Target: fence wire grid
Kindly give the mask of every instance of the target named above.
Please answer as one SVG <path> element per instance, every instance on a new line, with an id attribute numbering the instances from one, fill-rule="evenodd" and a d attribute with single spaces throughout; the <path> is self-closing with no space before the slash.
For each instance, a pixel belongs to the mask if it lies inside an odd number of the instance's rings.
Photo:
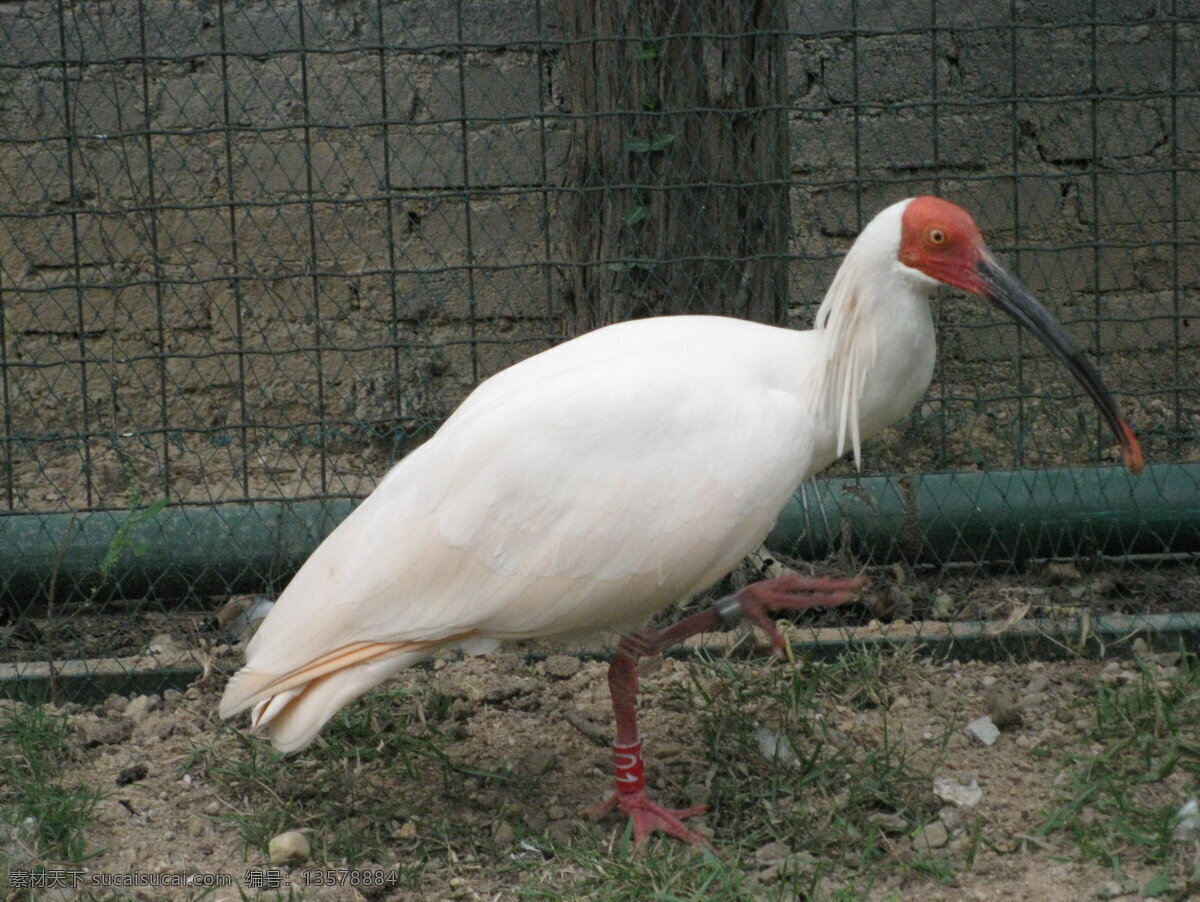
<path id="1" fill-rule="evenodd" d="M 0 6 L 0 547 L 5 661 L 121 657 L 204 635 L 228 593 L 278 590 L 305 543 L 367 493 L 392 462 L 425 439 L 481 379 L 619 311 L 581 313 L 584 292 L 631 297 L 630 313 L 726 310 L 807 327 L 843 253 L 874 212 L 907 195 L 936 192 L 972 210 L 995 252 L 1061 317 L 1116 390 L 1153 464 L 1169 464 L 1182 511 L 1194 509 L 1200 300 L 1200 76 L 1200 30 L 1181 4 L 1118 0 L 1066 5 L 941 2 L 696 4 L 696 31 L 678 32 L 653 17 L 670 3 L 612 4 L 642 11 L 611 34 L 587 33 L 600 17 L 584 0 L 396 4 L 366 0 L 30 2 Z M 939 366 L 920 409 L 866 449 L 865 482 L 931 471 L 955 487 L 1012 470 L 1068 467 L 1032 510 L 999 510 L 1010 521 L 1078 501 L 1080 479 L 1100 495 L 1129 492 L 1094 475 L 1115 459 L 1111 440 L 1085 396 L 1017 327 L 982 305 L 949 293 L 938 302 Z M 1111 543 L 1033 544 L 1020 556 L 1001 540 L 959 530 L 952 561 L 999 567 L 1014 592 L 1025 557 L 1069 557 L 1075 570 L 1036 597 L 1106 610 L 1180 610 L 1193 577 L 1192 521 L 1139 514 Z M 928 616 L 956 578 L 942 567 L 927 586 L 884 590 L 871 613 L 884 619 Z M 701 194 L 716 235 L 738 241 L 725 258 L 692 229 L 661 224 L 672 195 Z M 1140 565 L 1151 591 L 1087 570 L 1098 556 Z M 725 131 L 755 148 L 751 173 L 712 148 Z M 929 557 L 894 533 L 885 559 L 914 567 Z M 951 616 L 990 615 L 962 583 Z M 64 621 L 84 610 L 109 627 L 83 631 Z M 758 266 L 749 298 L 735 298 L 738 277 Z M 594 149 L 620 165 L 597 182 Z M 283 538 L 295 510 L 307 511 L 292 546 Z M 853 491 L 854 470 L 844 461 L 830 471 Z M 580 223 L 607 202 L 593 235 Z M 694 109 L 671 106 L 698 84 Z M 609 83 L 588 64 L 628 75 Z M 824 554 L 862 553 L 835 543 Z"/>

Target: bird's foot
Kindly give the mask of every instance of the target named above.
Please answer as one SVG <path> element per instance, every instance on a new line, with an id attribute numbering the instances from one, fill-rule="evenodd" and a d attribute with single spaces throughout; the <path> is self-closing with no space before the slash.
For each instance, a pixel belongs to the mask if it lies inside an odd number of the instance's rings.
<path id="1" fill-rule="evenodd" d="M 711 845 L 707 837 L 687 827 L 684 823 L 685 818 L 702 815 L 708 806 L 700 805 L 679 809 L 666 808 L 651 800 L 644 789 L 631 792 L 616 791 L 604 802 L 592 808 L 584 809 L 583 814 L 589 818 L 600 819 L 617 807 L 631 819 L 634 843 L 640 845 L 656 830 L 683 841 L 694 844 Z"/>
<path id="2" fill-rule="evenodd" d="M 789 573 L 776 578 L 760 581 L 747 586 L 734 596 L 743 614 L 765 632 L 771 640 L 776 656 L 787 657 L 788 644 L 768 613 L 777 610 L 802 610 L 811 608 L 836 606 L 851 600 L 859 589 L 868 582 L 864 577 L 843 578 L 807 577 L 797 573 Z"/>
<path id="3" fill-rule="evenodd" d="M 658 830 L 686 842 L 709 845 L 707 838 L 688 828 L 682 819 L 702 814 L 707 806 L 700 805 L 682 809 L 668 809 L 653 802 L 646 793 L 641 740 L 626 744 L 613 744 L 613 757 L 617 789 L 605 802 L 583 811 L 583 815 L 598 820 L 617 807 L 631 819 L 635 844 L 641 845 L 653 831 Z"/>

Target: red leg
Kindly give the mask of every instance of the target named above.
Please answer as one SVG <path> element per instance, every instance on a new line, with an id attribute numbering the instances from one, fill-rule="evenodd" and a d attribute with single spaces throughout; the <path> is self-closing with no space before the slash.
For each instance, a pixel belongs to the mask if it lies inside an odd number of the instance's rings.
<path id="1" fill-rule="evenodd" d="M 782 655 L 786 642 L 766 613 L 771 609 L 799 610 L 812 607 L 837 605 L 848 601 L 865 582 L 863 578 L 843 579 L 812 579 L 790 574 L 779 578 L 755 583 L 664 630 L 623 636 L 618 643 L 608 674 L 616 725 L 616 740 L 613 747 L 616 790 L 604 803 L 583 812 L 588 816 L 600 818 L 618 807 L 631 818 L 635 843 L 640 844 L 656 829 L 689 843 L 708 843 L 707 839 L 684 824 L 682 819 L 704 813 L 706 806 L 700 805 L 682 809 L 668 809 L 650 800 L 645 790 L 644 763 L 636 719 L 636 699 L 638 687 L 637 659 L 659 654 L 665 649 L 691 636 L 737 620 L 743 615 L 748 616 L 771 636 L 777 654 Z"/>

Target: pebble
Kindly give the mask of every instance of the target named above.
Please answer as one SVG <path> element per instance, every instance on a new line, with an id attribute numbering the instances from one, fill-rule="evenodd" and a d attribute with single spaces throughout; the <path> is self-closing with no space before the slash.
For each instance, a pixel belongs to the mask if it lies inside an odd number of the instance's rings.
<path id="1" fill-rule="evenodd" d="M 941 592 L 936 595 L 932 604 L 930 613 L 933 618 L 939 620 L 949 620 L 954 616 L 955 610 L 955 605 L 953 596 L 945 592 Z"/>
<path id="2" fill-rule="evenodd" d="M 567 679 L 578 673 L 583 663 L 576 657 L 568 655 L 552 655 L 544 661 L 544 670 L 547 675 L 556 679 Z"/>
<path id="3" fill-rule="evenodd" d="M 793 851 L 790 847 L 778 841 L 774 841 L 766 844 L 755 851 L 754 856 L 755 861 L 761 864 L 772 864 L 781 861 L 791 855 Z"/>
<path id="4" fill-rule="evenodd" d="M 126 704 L 123 711 L 123 716 L 127 718 L 135 725 L 140 724 L 157 705 L 159 700 L 157 696 L 150 696 L 142 694 L 135 697 Z"/>
<path id="5" fill-rule="evenodd" d="M 173 656 L 181 654 L 186 650 L 169 634 L 161 633 L 151 637 L 145 649 L 145 654 L 153 656 Z"/>
<path id="6" fill-rule="evenodd" d="M 298 830 L 291 830 L 277 835 L 270 840 L 268 845 L 269 859 L 272 863 L 281 864 L 291 864 L 302 863 L 309 858 L 311 851 L 309 842 L 306 836 Z"/>
<path id="7" fill-rule="evenodd" d="M 1068 562 L 1050 562 L 1045 565 L 1044 575 L 1048 583 L 1055 584 L 1072 583 L 1081 581 L 1083 577 L 1078 567 Z"/>
<path id="8" fill-rule="evenodd" d="M 788 737 L 768 727 L 760 726 L 756 732 L 757 746 L 762 757 L 769 761 L 778 761 L 779 765 L 798 766 L 801 762 Z"/>
<path id="9" fill-rule="evenodd" d="M 393 832 L 392 837 L 397 840 L 410 839 L 417 837 L 417 826 L 415 821 L 410 820 Z"/>
<path id="10" fill-rule="evenodd" d="M 1172 839 L 1177 842 L 1184 843 L 1189 842 L 1200 833 L 1200 802 L 1195 798 L 1190 798 L 1178 810 L 1175 816 L 1177 822 L 1172 834 Z"/>
<path id="11" fill-rule="evenodd" d="M 906 819 L 899 815 L 891 812 L 873 812 L 866 817 L 868 822 L 880 828 L 885 834 L 894 835 L 903 834 L 909 830 L 910 825 Z"/>
<path id="12" fill-rule="evenodd" d="M 1034 674 L 1029 681 L 1025 688 L 1027 694 L 1039 693 L 1043 692 L 1048 688 L 1050 681 L 1049 675 L 1046 672 L 1042 671 Z"/>
<path id="13" fill-rule="evenodd" d="M 671 740 L 664 740 L 655 744 L 653 748 L 653 752 L 656 757 L 661 760 L 665 760 L 678 756 L 684 752 L 685 746 L 681 743 Z"/>
<path id="14" fill-rule="evenodd" d="M 986 696 L 985 700 L 988 715 L 997 728 L 1002 729 L 1019 726 L 1023 723 L 1023 718 L 1015 693 L 995 686 Z"/>
<path id="15" fill-rule="evenodd" d="M 977 779 L 973 779 L 967 784 L 955 779 L 947 777 L 935 777 L 933 783 L 933 791 L 936 796 L 959 807 L 975 807 L 983 797 L 983 791 L 980 787 Z"/>
<path id="16" fill-rule="evenodd" d="M 107 716 L 102 718 L 92 713 L 78 715 L 75 721 L 75 727 L 86 747 L 120 744 L 128 740 L 132 734 L 133 724 L 122 716 Z"/>
<path id="17" fill-rule="evenodd" d="M 501 821 L 497 825 L 493 832 L 493 838 L 497 845 L 505 846 L 510 845 L 515 841 L 515 828 L 507 821 Z"/>
<path id="18" fill-rule="evenodd" d="M 926 853 L 944 847 L 949 841 L 949 832 L 944 824 L 939 821 L 933 821 L 913 833 L 911 837 L 914 849 L 919 853 Z"/>
<path id="19" fill-rule="evenodd" d="M 989 717 L 985 715 L 974 720 L 967 724 L 963 731 L 968 736 L 983 745 L 989 747 L 993 745 L 1000 735 L 1000 731 Z"/>

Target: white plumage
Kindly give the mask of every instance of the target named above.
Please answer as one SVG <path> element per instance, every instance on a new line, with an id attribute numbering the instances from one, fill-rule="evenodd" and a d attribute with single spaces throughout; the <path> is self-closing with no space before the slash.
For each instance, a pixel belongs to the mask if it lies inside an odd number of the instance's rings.
<path id="1" fill-rule="evenodd" d="M 972 279 L 995 268 L 967 214 L 940 200 L 894 204 L 874 219 L 851 249 L 818 313 L 816 330 L 801 332 L 719 317 L 669 317 L 616 324 L 577 338 L 504 370 L 478 387 L 427 443 L 403 459 L 303 565 L 246 649 L 246 666 L 231 679 L 220 706 L 221 717 L 252 707 L 254 727 L 268 729 L 275 747 L 288 751 L 304 746 L 339 707 L 396 672 L 446 647 L 484 652 L 502 640 L 638 627 L 654 612 L 716 581 L 762 541 L 796 486 L 850 448 L 858 459 L 861 441 L 905 415 L 927 389 L 934 365 L 934 337 L 927 297 L 940 280 L 988 295 Z M 935 227 L 959 239 L 961 262 L 909 244 L 932 236 L 934 216 L 955 220 Z"/>

